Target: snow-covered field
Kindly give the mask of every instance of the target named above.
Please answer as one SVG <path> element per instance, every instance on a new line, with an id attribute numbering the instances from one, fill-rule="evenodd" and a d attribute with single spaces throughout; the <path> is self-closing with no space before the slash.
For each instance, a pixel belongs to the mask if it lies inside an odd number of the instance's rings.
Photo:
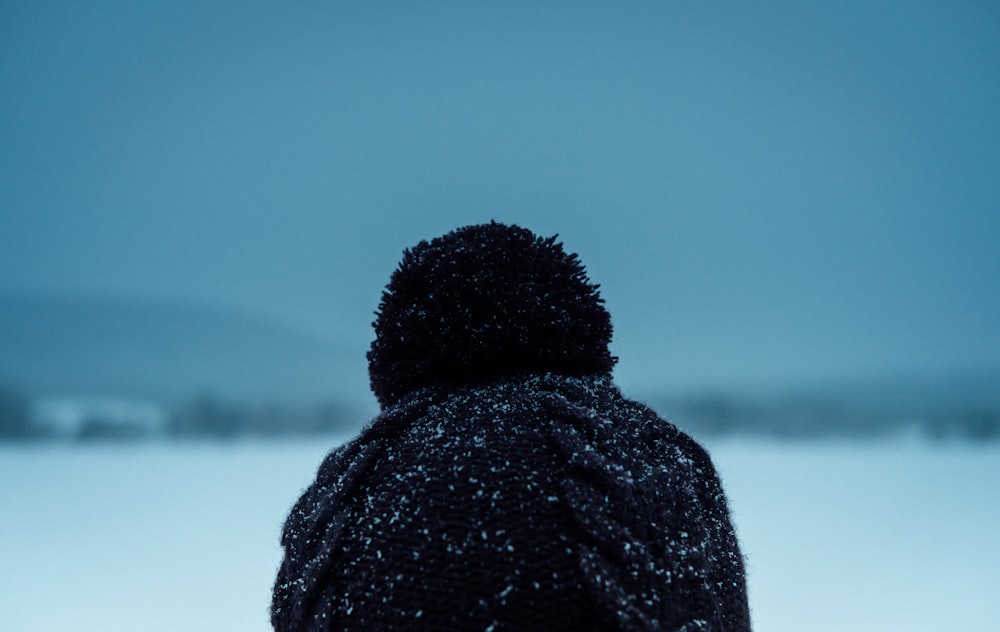
<path id="1" fill-rule="evenodd" d="M 124 446 L 0 446 L 0 630 L 16 632 L 63 630 L 101 631 L 266 631 L 270 583 L 280 555 L 277 543 L 280 524 L 292 500 L 309 481 L 330 443 L 157 444 Z M 748 562 L 755 628 L 760 631 L 1000 630 L 1000 541 L 996 535 L 1000 517 L 1000 446 L 929 445 L 914 441 L 886 443 L 774 443 L 735 441 L 709 445 L 724 479 Z"/>

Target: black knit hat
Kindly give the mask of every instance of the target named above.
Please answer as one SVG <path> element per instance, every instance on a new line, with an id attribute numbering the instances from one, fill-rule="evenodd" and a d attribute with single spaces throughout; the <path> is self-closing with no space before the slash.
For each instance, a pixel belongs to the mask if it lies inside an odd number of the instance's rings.
<path id="1" fill-rule="evenodd" d="M 494 223 L 465 227 L 404 252 L 402 262 L 392 275 L 373 324 L 376 335 L 368 355 L 371 387 L 384 408 L 415 389 L 433 385 L 458 386 L 524 371 L 561 373 L 567 375 L 610 374 L 616 360 L 608 350 L 612 332 L 610 318 L 597 291 L 599 286 L 590 284 L 576 254 L 567 254 L 554 237 L 543 239 L 522 228 Z"/>
<path id="2" fill-rule="evenodd" d="M 290 513 L 281 538 L 285 554 L 274 588 L 271 619 L 276 631 L 335 630 L 605 630 L 744 631 L 750 628 L 743 563 L 719 480 L 705 450 L 645 406 L 624 397 L 611 381 L 610 317 L 575 255 L 566 254 L 554 238 L 542 239 L 521 228 L 493 223 L 465 228 L 407 250 L 383 297 L 369 357 L 371 384 L 384 410 L 354 440 L 332 452 Z"/>

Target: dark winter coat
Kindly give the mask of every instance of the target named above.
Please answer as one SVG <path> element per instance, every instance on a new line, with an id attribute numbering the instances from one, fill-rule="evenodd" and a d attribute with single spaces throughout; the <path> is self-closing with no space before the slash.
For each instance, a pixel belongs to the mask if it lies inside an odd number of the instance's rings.
<path id="1" fill-rule="evenodd" d="M 750 628 L 743 563 L 718 477 L 705 450 L 642 404 L 627 400 L 611 382 L 610 319 L 574 255 L 566 255 L 554 239 L 539 239 L 524 229 L 493 224 L 465 228 L 406 252 L 383 297 L 369 359 L 373 387 L 384 410 L 357 438 L 326 457 L 314 482 L 291 510 L 283 534 L 284 559 L 273 590 L 272 621 L 276 630 L 597 630 L 744 631 Z"/>

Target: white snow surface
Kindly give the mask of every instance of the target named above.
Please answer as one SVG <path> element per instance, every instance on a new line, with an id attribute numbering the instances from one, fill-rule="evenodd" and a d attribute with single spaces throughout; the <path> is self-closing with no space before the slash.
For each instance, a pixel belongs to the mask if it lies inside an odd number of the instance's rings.
<path id="1" fill-rule="evenodd" d="M 267 631 L 270 585 L 281 555 L 278 543 L 280 526 L 291 503 L 312 478 L 322 457 L 337 440 L 283 443 L 0 446 L 0 631 L 33 632 L 67 629 L 90 631 Z M 1000 545 L 995 534 L 1000 518 L 1000 446 L 938 445 L 902 440 L 877 443 L 780 443 L 729 440 L 708 446 L 721 473 L 748 564 L 754 628 L 759 631 L 1000 630 Z"/>

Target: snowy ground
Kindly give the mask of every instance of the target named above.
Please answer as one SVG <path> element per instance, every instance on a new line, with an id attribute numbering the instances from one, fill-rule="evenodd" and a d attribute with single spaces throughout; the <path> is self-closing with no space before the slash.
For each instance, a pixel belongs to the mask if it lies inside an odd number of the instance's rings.
<path id="1" fill-rule="evenodd" d="M 270 582 L 280 557 L 277 542 L 280 523 L 298 491 L 308 483 L 328 445 L 319 443 L 249 444 L 230 445 L 52 446 L 0 446 L 0 630 L 19 632 L 62 630 L 102 631 L 266 631 Z M 1000 630 L 1000 545 L 995 534 L 1000 518 L 1000 448 L 899 442 L 850 444 L 728 442 L 710 446 L 729 493 L 737 526 L 749 561 L 751 599 L 757 631 Z"/>

